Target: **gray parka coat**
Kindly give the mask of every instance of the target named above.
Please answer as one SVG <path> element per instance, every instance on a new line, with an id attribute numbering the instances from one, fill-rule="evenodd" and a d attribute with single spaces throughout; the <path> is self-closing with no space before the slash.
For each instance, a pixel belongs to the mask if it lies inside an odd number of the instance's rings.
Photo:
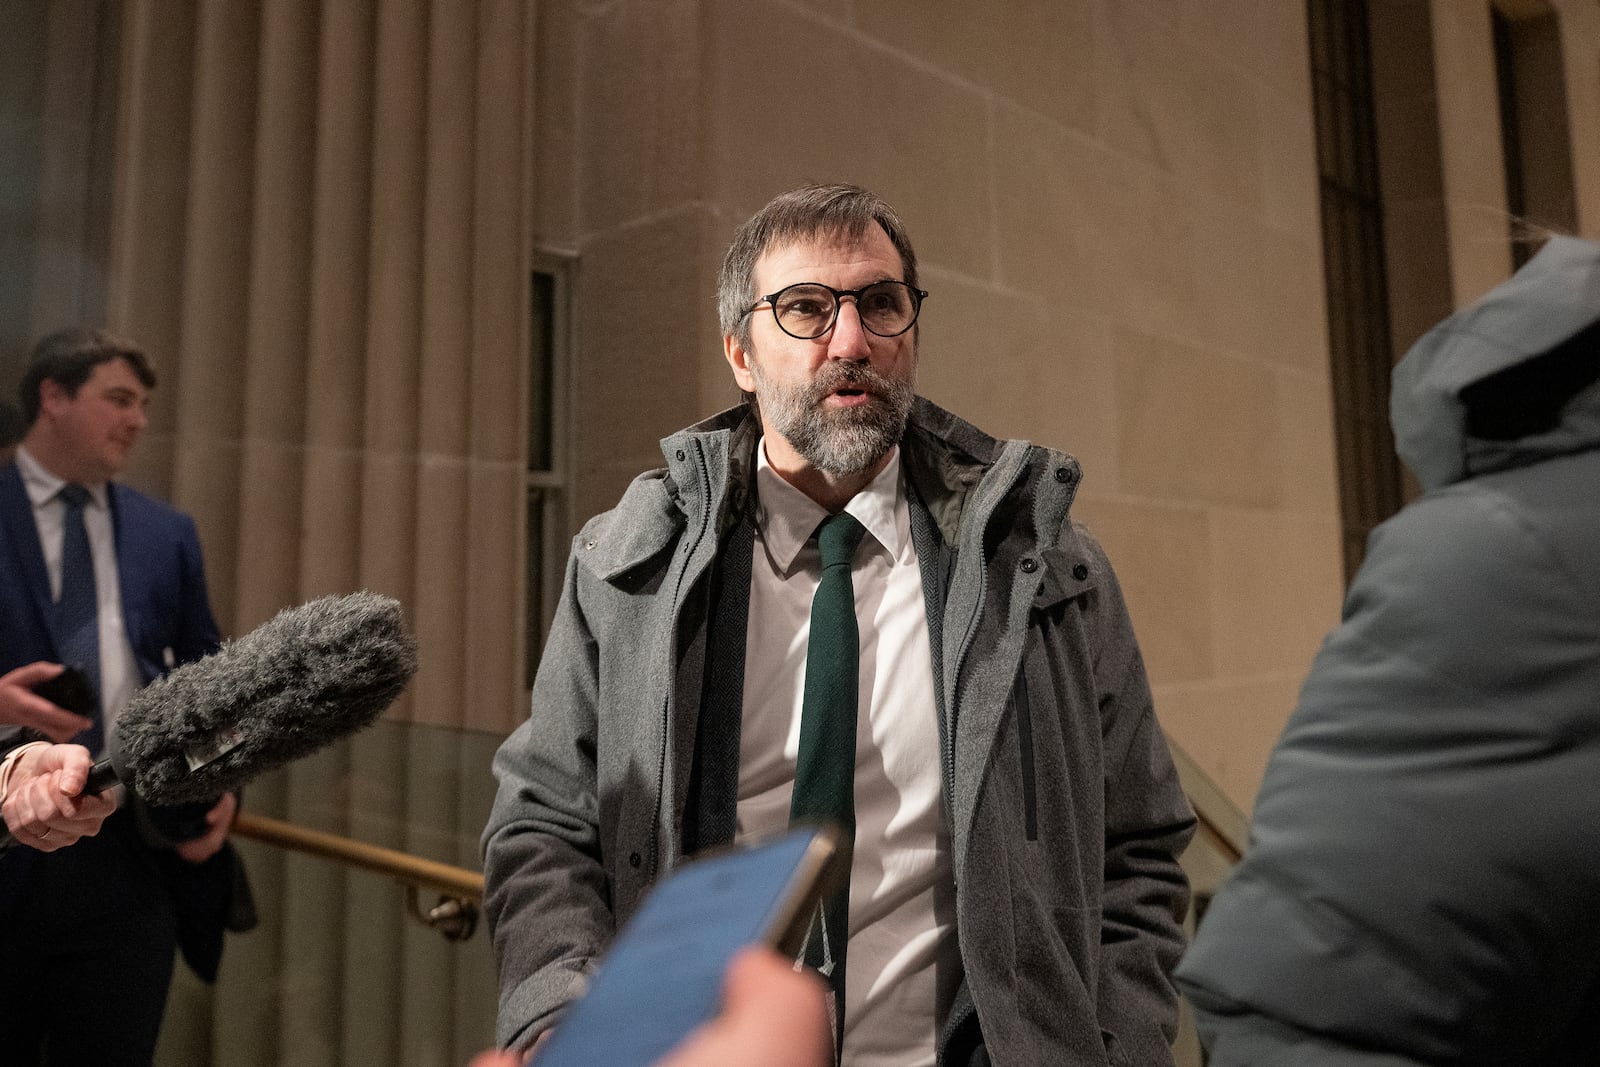
<path id="1" fill-rule="evenodd" d="M 995 1064 L 1167 1063 L 1177 1007 L 1168 975 L 1181 948 L 1188 887 L 1177 861 L 1194 824 L 1152 709 L 1143 666 L 1115 578 L 1096 541 L 1067 515 L 1080 472 L 1071 457 L 1022 442 L 996 440 L 920 399 L 902 442 L 902 464 L 922 518 L 917 546 L 927 594 L 957 898 L 958 937 L 967 981 L 944 1034 L 980 1018 L 986 1049 Z M 616 508 L 590 521 L 575 540 L 561 600 L 535 683 L 530 719 L 507 740 L 493 762 L 500 790 L 483 839 L 488 914 L 500 971 L 499 1039 L 524 1046 L 552 1022 L 651 884 L 682 858 L 683 820 L 705 657 L 706 585 L 721 533 L 746 504 L 759 423 L 739 407 L 664 440 L 667 467 L 637 478 Z"/>
<path id="2" fill-rule="evenodd" d="M 1396 368 L 1391 406 L 1398 449 L 1427 492 L 1377 529 L 1346 600 L 1343 622 L 1322 648 L 1265 773 L 1245 859 L 1209 909 L 1178 977 L 1197 1009 L 1214 1066 L 1413 1067 L 1424 1064 L 1534 1067 L 1600 1063 L 1600 514 L 1600 244 L 1558 237 L 1508 282 L 1429 332 Z"/>

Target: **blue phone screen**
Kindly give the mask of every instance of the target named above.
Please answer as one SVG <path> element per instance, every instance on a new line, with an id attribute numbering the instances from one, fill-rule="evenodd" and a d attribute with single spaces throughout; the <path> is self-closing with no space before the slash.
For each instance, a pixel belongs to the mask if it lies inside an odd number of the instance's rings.
<path id="1" fill-rule="evenodd" d="M 569 1007 L 534 1060 L 535 1067 L 645 1067 L 670 1051 L 691 1030 L 712 1018 L 719 1009 L 724 968 L 740 949 L 764 941 L 815 833 L 804 829 L 760 845 L 739 849 L 685 865 L 656 887 L 604 957 L 586 995 Z"/>

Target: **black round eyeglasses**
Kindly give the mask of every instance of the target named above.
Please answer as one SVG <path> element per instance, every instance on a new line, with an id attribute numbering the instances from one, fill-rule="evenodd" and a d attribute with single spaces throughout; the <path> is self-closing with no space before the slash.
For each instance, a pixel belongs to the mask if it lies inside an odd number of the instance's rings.
<path id="1" fill-rule="evenodd" d="M 798 339 L 816 339 L 827 333 L 837 321 L 842 298 L 849 297 L 854 300 L 863 328 L 880 337 L 895 337 L 909 330 L 917 321 L 922 301 L 930 294 L 901 281 L 885 280 L 854 290 L 839 290 L 820 283 L 804 282 L 794 284 L 761 298 L 740 316 L 748 316 L 764 304 L 769 304 L 777 324 L 786 333 Z"/>

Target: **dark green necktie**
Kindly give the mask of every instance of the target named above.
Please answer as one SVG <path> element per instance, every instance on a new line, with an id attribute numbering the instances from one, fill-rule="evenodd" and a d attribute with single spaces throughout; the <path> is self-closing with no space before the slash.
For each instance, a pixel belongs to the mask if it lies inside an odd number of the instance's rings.
<path id="1" fill-rule="evenodd" d="M 838 825 L 849 842 L 855 829 L 854 788 L 859 662 L 859 640 L 851 575 L 851 560 L 866 531 L 856 518 L 842 512 L 823 521 L 816 534 L 821 556 L 821 576 L 812 606 L 802 709 L 802 718 L 790 823 L 830 821 Z M 849 872 L 838 888 L 824 900 L 805 944 L 804 961 L 822 973 L 834 991 L 836 1010 L 836 1041 L 842 1038 L 846 948 L 848 935 Z"/>

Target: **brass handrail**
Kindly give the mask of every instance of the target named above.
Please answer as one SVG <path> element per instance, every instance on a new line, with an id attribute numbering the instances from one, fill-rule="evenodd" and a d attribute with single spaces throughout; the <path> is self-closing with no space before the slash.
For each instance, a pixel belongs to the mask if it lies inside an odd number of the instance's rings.
<path id="1" fill-rule="evenodd" d="M 481 873 L 417 857 L 407 853 L 312 829 L 243 810 L 237 815 L 232 831 L 243 837 L 318 856 L 393 877 L 405 883 L 439 891 L 481 902 L 484 891 L 484 879 Z"/>
<path id="2" fill-rule="evenodd" d="M 1241 859 L 1248 840 L 1249 819 L 1178 743 L 1169 744 L 1181 784 L 1197 818 L 1197 836 L 1209 843 L 1231 866 Z"/>
<path id="3" fill-rule="evenodd" d="M 406 887 L 408 912 L 418 921 L 454 941 L 468 940 L 475 930 L 485 882 L 481 873 L 421 858 L 402 852 L 249 812 L 239 812 L 231 829 L 235 835 L 289 850 L 304 853 L 394 878 Z M 429 888 L 444 894 L 437 905 L 425 910 L 418 903 L 418 889 Z"/>

